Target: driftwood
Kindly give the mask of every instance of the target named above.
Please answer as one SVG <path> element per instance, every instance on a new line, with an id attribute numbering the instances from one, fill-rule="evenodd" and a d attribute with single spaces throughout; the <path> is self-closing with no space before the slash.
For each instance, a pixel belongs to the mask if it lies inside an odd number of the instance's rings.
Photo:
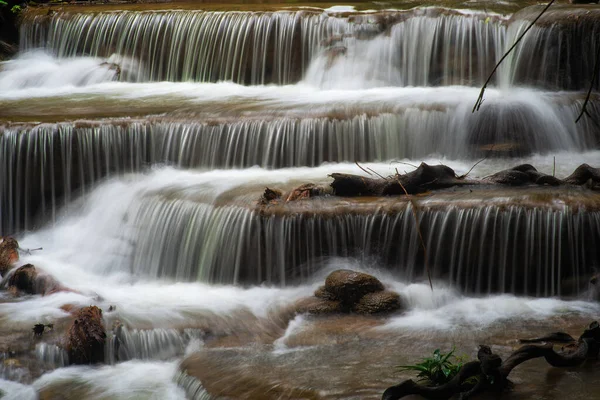
<path id="1" fill-rule="evenodd" d="M 557 352 L 551 343 L 545 343 L 540 345 L 532 344 L 525 345 L 515 351 L 504 361 L 487 346 L 481 346 L 477 356 L 478 360 L 466 363 L 452 380 L 443 385 L 433 387 L 420 385 L 412 380 L 407 380 L 399 384 L 386 389 L 382 397 L 383 400 L 395 400 L 411 395 L 419 395 L 427 399 L 448 399 L 459 394 L 461 399 L 466 399 L 477 393 L 488 391 L 496 392 L 501 391 L 509 386 L 508 376 L 512 370 L 522 363 L 535 358 L 544 358 L 552 367 L 577 367 L 587 360 L 597 358 L 600 347 L 600 325 L 594 321 L 583 333 L 578 340 L 574 340 Z M 569 335 L 565 333 L 555 333 L 548 336 L 566 340 Z M 466 381 L 472 378 L 477 378 L 477 383 L 473 384 Z"/>
<path id="2" fill-rule="evenodd" d="M 333 178 L 330 189 L 309 183 L 301 185 L 286 194 L 276 189 L 266 188 L 258 202 L 262 206 L 306 199 L 327 195 L 332 195 L 344 197 L 375 196 L 387 196 L 410 195 L 460 186 L 489 185 L 521 186 L 528 185 L 538 185 L 551 186 L 572 185 L 585 186 L 593 190 L 600 190 L 600 168 L 594 168 L 586 164 L 582 164 L 569 176 L 562 180 L 552 175 L 542 173 L 530 164 L 523 164 L 499 172 L 479 180 L 471 179 L 466 179 L 467 174 L 458 177 L 453 169 L 444 165 L 437 165 L 431 166 L 423 162 L 413 171 L 408 173 L 376 178 L 344 173 L 334 173 L 329 176 Z M 363 168 L 358 166 L 367 173 L 371 173 Z"/>
<path id="3" fill-rule="evenodd" d="M 455 173 L 451 168 L 444 165 L 439 165 L 431 166 L 425 163 L 421 163 L 417 169 L 411 172 L 404 174 L 397 174 L 387 178 L 374 179 L 350 174 L 335 173 L 330 175 L 334 180 L 331 184 L 335 194 L 339 196 L 351 197 L 358 196 L 383 196 L 392 195 L 415 194 L 428 191 L 463 185 L 470 185 L 476 183 L 469 180 L 458 178 Z"/>
<path id="4" fill-rule="evenodd" d="M 335 195 L 347 197 L 366 196 L 380 196 L 410 194 L 415 194 L 457 186 L 486 184 L 515 186 L 528 185 L 541 185 L 558 186 L 567 184 L 574 185 L 587 185 L 594 190 L 600 187 L 600 168 L 594 168 L 582 163 L 569 177 L 561 180 L 551 175 L 544 174 L 536 170 L 532 165 L 526 164 L 520 165 L 510 169 L 504 170 L 480 180 L 468 180 L 463 177 L 458 177 L 452 169 L 443 165 L 432 166 L 422 163 L 416 170 L 406 174 L 398 174 L 385 178 L 376 179 L 356 175 L 335 173 L 330 176 L 335 180 L 330 184 L 334 190 Z"/>

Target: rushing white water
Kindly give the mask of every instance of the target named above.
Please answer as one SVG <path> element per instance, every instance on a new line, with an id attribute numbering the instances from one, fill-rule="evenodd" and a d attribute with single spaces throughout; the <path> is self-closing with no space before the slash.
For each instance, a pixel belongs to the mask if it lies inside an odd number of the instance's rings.
<path id="1" fill-rule="evenodd" d="M 583 162 L 598 166 L 598 128 L 589 118 L 575 124 L 585 94 L 573 91 L 583 87 L 597 38 L 594 23 L 570 36 L 564 25 L 538 25 L 498 72 L 498 88 L 488 88 L 482 109 L 473 115 L 472 107 L 487 73 L 532 17 L 527 12 L 508 19 L 497 14 L 432 8 L 360 13 L 345 5 L 328 9 L 278 12 L 124 11 L 26 17 L 21 32 L 23 55 L 0 65 L 0 234 L 17 233 L 21 248 L 44 248 L 22 256 L 19 265 L 30 263 L 53 276 L 69 290 L 44 296 L 13 297 L 9 292 L 0 292 L 0 331 L 21 347 L 0 353 L 0 396 L 7 399 L 33 399 L 60 393 L 87 399 L 210 399 L 204 383 L 179 371 L 180 361 L 193 354 L 220 358 L 220 368 L 228 364 L 247 369 L 251 378 L 226 372 L 216 378 L 229 386 L 253 384 L 265 371 L 236 361 L 239 356 L 293 360 L 299 352 L 326 368 L 353 375 L 382 339 L 421 345 L 436 334 L 438 342 L 479 332 L 546 322 L 592 320 L 600 311 L 599 304 L 587 300 L 587 280 L 599 263 L 600 213 L 584 209 L 594 195 L 572 188 L 565 195 L 544 187 L 532 195 L 507 189 L 502 195 L 462 195 L 450 191 L 409 204 L 403 199 L 376 205 L 329 198 L 297 203 L 299 213 L 278 213 L 276 208 L 257 211 L 253 206 L 265 187 L 287 190 L 306 182 L 328 185 L 330 172 L 363 173 L 354 161 L 384 176 L 412 170 L 418 162 L 443 163 L 462 175 L 495 144 L 509 150 L 500 158 L 488 157 L 473 168 L 470 177 L 482 177 L 520 163 L 530 163 L 545 173 L 565 177 Z M 295 302 L 312 294 L 329 272 L 342 267 L 371 273 L 401 295 L 404 311 L 380 318 L 342 317 L 345 335 L 333 318 L 293 314 Z M 68 355 L 52 332 L 30 342 L 32 324 L 54 324 L 57 333 L 72 321 L 71 310 L 93 304 L 102 308 L 107 333 L 106 366 L 68 367 Z M 357 398 L 368 392 L 339 391 L 345 384 L 329 371 L 324 397 Z M 428 286 L 419 234 L 426 242 L 434 291 Z M 293 375 L 320 373 L 303 370 L 300 361 Z M 592 115 L 598 110 L 596 99 L 589 105 Z M 271 387 L 286 388 L 283 378 Z"/>
<path id="2" fill-rule="evenodd" d="M 362 90 L 322 90 L 308 85 L 247 87 L 230 83 L 208 84 L 177 83 L 133 84 L 109 82 L 81 87 L 73 86 L 22 88 L 0 92 L 0 100 L 22 102 L 13 110 L 34 119 L 48 107 L 48 113 L 57 113 L 53 104 L 63 104 L 58 113 L 68 113 L 72 110 L 108 114 L 125 109 L 133 112 L 159 109 L 166 102 L 183 111 L 149 120 L 110 119 L 99 122 L 75 122 L 32 125 L 9 125 L 0 130 L 1 182 L 0 208 L 3 214 L 0 232 L 12 233 L 35 227 L 39 219 L 54 218 L 59 207 L 67 205 L 75 194 L 108 175 L 139 171 L 148 165 L 167 163 L 183 168 L 248 167 L 254 165 L 272 168 L 295 166 L 316 166 L 326 162 L 358 161 L 362 162 L 425 157 L 434 154 L 454 158 L 473 158 L 483 156 L 492 144 L 508 145 L 506 155 L 563 150 L 583 150 L 594 146 L 599 136 L 597 127 L 588 119 L 574 123 L 582 101 L 576 94 L 558 94 L 533 90 L 486 91 L 486 107 L 474 115 L 470 104 L 478 95 L 477 89 L 462 87 L 424 88 L 378 88 Z M 50 101 L 43 96 L 57 96 Z"/>
<path id="3" fill-rule="evenodd" d="M 129 274 L 152 278 L 157 277 L 227 283 L 246 282 L 284 283 L 293 278 L 310 278 L 320 267 L 319 257 L 358 255 L 354 250 L 362 248 L 367 259 L 374 248 L 411 279 L 419 276 L 419 248 L 411 211 L 400 211 L 396 216 L 351 214 L 324 218 L 295 216 L 263 219 L 248 208 L 257 199 L 264 187 L 291 187 L 297 182 L 328 182 L 327 175 L 332 172 L 360 172 L 354 164 L 340 164 L 311 168 L 281 169 L 272 171 L 255 168 L 243 170 L 216 170 L 200 172 L 160 168 L 148 174 L 130 175 L 106 182 L 71 206 L 69 211 L 54 225 L 22 238 L 23 247 L 44 247 L 44 252 L 29 259 L 33 264 L 46 263 L 59 280 L 71 287 L 89 279 L 86 273 L 111 274 L 114 281 L 130 281 Z M 425 212 L 423 216 L 431 246 L 431 259 L 434 265 L 439 261 L 440 275 L 450 271 L 450 278 L 473 291 L 489 292 L 498 284 L 500 291 L 558 294 L 562 273 L 579 275 L 594 265 L 594 255 L 584 248 L 568 244 L 584 235 L 589 239 L 600 234 L 594 227 L 595 213 L 582 215 L 565 210 L 504 211 L 491 205 L 487 208 Z M 517 284 L 510 276 L 510 271 L 520 264 L 519 247 L 511 238 L 515 235 L 525 235 L 540 251 L 529 255 L 547 260 L 530 270 L 526 263 L 521 267 L 530 273 L 529 280 Z M 567 153 L 558 156 L 556 175 L 566 177 L 581 161 L 597 159 L 598 151 L 575 157 Z M 505 257 L 496 257 L 491 253 L 474 251 L 488 238 L 488 234 L 495 236 L 498 246 L 505 249 Z M 402 170 L 410 170 L 410 165 L 392 164 L 365 164 L 383 175 L 392 174 L 399 165 Z M 489 160 L 478 165 L 472 174 L 482 176 L 498 169 L 498 162 Z M 541 171 L 552 172 L 554 156 L 537 157 L 522 162 L 537 161 Z M 454 232 L 453 248 L 462 249 L 447 260 L 445 234 L 449 230 Z M 411 239 L 403 241 L 405 248 L 395 259 L 395 235 L 403 233 Z M 443 160 L 460 174 L 471 167 L 464 162 Z M 318 245 L 304 239 L 303 234 L 295 233 L 300 227 L 316 237 Z M 490 265 L 497 265 L 497 279 L 485 278 Z M 104 288 L 91 286 L 88 290 L 105 297 Z M 489 228 L 501 223 L 504 227 L 502 233 Z M 140 295 L 152 292 L 151 283 Z M 88 265 L 84 275 L 80 265 Z M 270 291 L 261 295 L 267 301 Z M 205 289 L 209 299 L 213 290 Z M 534 227 L 540 230 L 532 236 Z M 482 231 L 475 238 L 470 235 Z"/>
<path id="4" fill-rule="evenodd" d="M 59 88 L 84 86 L 117 80 L 117 71 L 111 68 L 110 61 L 88 57 L 78 57 L 70 59 L 58 59 L 38 50 L 37 52 L 25 53 L 14 59 L 0 63 L 0 92 L 6 93 L 17 90 L 30 89 L 40 90 L 38 89 L 53 90 Z"/>
<path id="5" fill-rule="evenodd" d="M 124 400 L 141 398 L 159 400 L 182 400 L 186 398 L 183 389 L 179 388 L 174 381 L 177 368 L 177 362 L 156 362 L 152 363 L 135 361 L 131 361 L 112 366 L 104 366 L 99 368 L 87 367 L 75 367 L 59 369 L 43 376 L 34 382 L 31 387 L 20 385 L 16 385 L 6 381 L 0 380 L 0 389 L 6 385 L 4 399 L 15 400 L 38 399 L 37 393 L 45 390 L 63 392 L 77 391 L 82 398 L 99 400 L 109 398 Z"/>

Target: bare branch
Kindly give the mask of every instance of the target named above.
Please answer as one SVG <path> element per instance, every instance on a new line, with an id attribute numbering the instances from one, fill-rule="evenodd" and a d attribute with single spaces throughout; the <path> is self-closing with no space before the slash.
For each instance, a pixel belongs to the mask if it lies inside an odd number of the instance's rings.
<path id="1" fill-rule="evenodd" d="M 503 56 L 496 65 L 490 74 L 488 78 L 481 89 L 479 96 L 473 108 L 472 112 L 478 111 L 483 103 L 484 99 L 483 98 L 485 90 L 490 82 L 496 71 L 501 64 L 514 49 L 523 38 L 528 31 L 532 28 L 539 19 L 548 9 L 554 2 L 556 0 L 551 0 L 538 16 L 535 18 L 519 37 L 511 47 Z"/>

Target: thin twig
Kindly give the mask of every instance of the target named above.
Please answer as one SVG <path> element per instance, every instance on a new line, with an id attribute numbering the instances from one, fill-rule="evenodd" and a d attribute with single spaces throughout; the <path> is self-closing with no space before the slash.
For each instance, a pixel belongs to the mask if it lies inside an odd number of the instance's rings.
<path id="1" fill-rule="evenodd" d="M 28 249 L 18 248 L 18 249 L 28 255 L 31 255 L 31 252 L 35 251 L 39 251 L 44 249 L 41 247 L 39 248 L 32 249 Z"/>
<path id="2" fill-rule="evenodd" d="M 587 94 L 583 105 L 580 113 L 575 121 L 576 124 L 581 119 L 584 114 L 594 120 L 591 116 L 587 111 L 587 106 L 590 100 L 591 94 L 596 80 L 599 73 L 600 63 L 599 61 L 600 57 L 600 45 L 597 45 L 596 57 L 594 67 L 593 74 Z"/>
<path id="3" fill-rule="evenodd" d="M 411 208 L 415 220 L 416 226 L 417 231 L 424 254 L 424 260 L 425 268 L 430 286 L 430 287 L 433 292 L 433 286 L 429 267 L 428 262 L 427 251 L 425 243 L 420 227 L 420 223 L 417 212 L 417 207 L 410 197 L 406 189 L 400 180 L 397 168 L 396 169 L 396 177 L 397 181 L 407 197 L 408 200 L 412 206 Z"/>
<path id="4" fill-rule="evenodd" d="M 372 169 L 373 168 L 367 167 L 368 170 L 372 172 L 378 176 L 383 179 L 387 179 L 381 175 Z"/>
<path id="5" fill-rule="evenodd" d="M 461 179 L 462 179 L 466 178 L 473 169 L 479 164 L 487 159 L 493 150 L 495 144 L 492 144 L 492 145 L 489 150 L 485 157 L 476 162 L 468 171 L 468 172 L 456 178 Z"/>
<path id="6" fill-rule="evenodd" d="M 355 163 L 358 167 L 369 175 L 372 176 L 373 174 L 364 168 L 356 161 L 355 162 Z"/>
<path id="7" fill-rule="evenodd" d="M 553 172 L 552 176 L 555 177 L 556 165 L 556 158 L 554 155 L 553 160 Z"/>
<path id="8" fill-rule="evenodd" d="M 514 43 L 511 47 L 503 56 L 495 66 L 488 78 L 481 89 L 479 96 L 473 108 L 472 112 L 478 111 L 483 103 L 484 99 L 483 98 L 485 90 L 500 65 L 505 59 L 514 49 L 517 45 L 522 39 L 525 35 L 535 24 L 538 20 L 547 10 L 554 2 L 556 0 L 551 0 L 544 9 L 531 23 L 519 37 Z"/>
<path id="9" fill-rule="evenodd" d="M 416 169 L 419 167 L 407 162 L 404 162 L 396 160 L 397 161 L 394 161 L 390 162 L 390 164 L 395 162 L 396 163 L 405 164 L 403 165 L 408 165 Z"/>

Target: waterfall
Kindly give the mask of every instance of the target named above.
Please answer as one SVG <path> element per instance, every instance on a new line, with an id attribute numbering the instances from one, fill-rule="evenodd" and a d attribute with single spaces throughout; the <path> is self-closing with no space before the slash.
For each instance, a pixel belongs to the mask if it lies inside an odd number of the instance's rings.
<path id="1" fill-rule="evenodd" d="M 227 283 L 255 284 L 265 282 L 283 284 L 309 278 L 325 265 L 322 261 L 335 257 L 351 257 L 388 268 L 409 281 L 424 278 L 424 260 L 411 208 L 391 211 L 368 208 L 366 213 L 349 209 L 298 214 L 266 215 L 240 207 L 220 207 L 161 196 L 148 198 L 139 207 L 137 216 L 132 220 L 135 243 L 132 256 L 132 271 L 145 276 Z M 600 213 L 566 208 L 560 210 L 514 206 L 486 206 L 467 209 L 450 205 L 442 208 L 419 208 L 417 214 L 428 252 L 429 268 L 434 278 L 449 281 L 467 292 L 480 293 L 502 292 L 543 296 L 561 295 L 562 280 L 587 275 L 600 263 L 600 256 L 590 244 L 600 240 Z"/>
<path id="2" fill-rule="evenodd" d="M 355 15 L 349 18 L 304 11 L 296 12 L 215 12 L 193 11 L 111 12 L 93 14 L 58 14 L 51 17 L 35 16 L 23 22 L 20 41 L 24 50 L 43 47 L 62 57 L 81 55 L 107 57 L 114 55 L 139 62 L 138 70 L 128 70 L 121 79 L 137 81 L 159 80 L 212 82 L 226 80 L 252 85 L 270 83 L 287 84 L 299 81 L 313 60 L 317 57 L 307 80 L 317 83 L 325 79 L 368 78 L 368 74 L 379 73 L 380 81 L 403 86 L 415 86 L 459 84 L 478 85 L 484 81 L 486 72 L 501 54 L 505 28 L 499 15 L 467 14 L 444 9 L 418 9 L 413 11 L 379 14 Z M 343 65 L 333 65 L 336 57 L 343 52 Z"/>
<path id="3" fill-rule="evenodd" d="M 508 15 L 486 10 L 484 3 L 463 3 L 485 11 L 416 6 L 405 10 L 386 10 L 383 3 L 328 8 L 258 1 L 238 11 L 222 4 L 68 4 L 26 7 L 20 18 L 20 53 L 0 65 L 0 236 L 10 235 L 19 241 L 19 265 L 30 264 L 60 284 L 44 295 L 27 295 L 13 288 L 0 294 L 0 398 L 47 398 L 62 392 L 78 398 L 196 398 L 305 397 L 376 398 L 399 378 L 389 365 L 410 364 L 434 348 L 452 347 L 469 355 L 478 343 L 495 343 L 556 330 L 575 332 L 599 314 L 599 286 L 592 277 L 600 267 L 600 199 L 594 179 L 577 186 L 560 182 L 582 164 L 600 167 L 600 125 L 591 117 L 575 122 L 586 100 L 588 115 L 600 114 L 600 96 L 586 97 L 599 41 L 600 12 L 594 7 L 554 5 L 531 29 L 487 85 L 481 110 L 472 108 L 489 73 L 542 9 L 537 5 Z M 373 318 L 351 312 L 329 317 L 303 314 L 310 302 L 330 305 L 313 294 L 331 272 L 341 268 L 372 274 L 391 292 L 361 297 L 361 305 L 386 296 L 402 304 L 399 310 Z M 414 171 L 421 162 L 449 167 L 470 183 L 416 195 L 340 197 L 331 188 L 331 173 L 387 177 Z M 84 329 L 79 310 L 90 305 L 99 306 L 107 336 L 95 334 L 94 340 L 104 340 L 105 366 L 69 366 L 70 335 Z M 486 177 L 519 164 L 531 164 L 547 177 L 519 187 L 494 183 Z M 582 375 L 575 371 L 551 390 L 568 399 L 570 392 L 593 398 L 597 384 L 581 389 Z M 309 198 L 291 199 L 307 183 L 316 185 Z M 35 337 L 31 330 L 38 323 L 49 328 Z M 517 9 L 518 4 L 497 4 L 496 10 Z"/>
<path id="4" fill-rule="evenodd" d="M 70 57 L 83 54 L 105 57 L 115 54 L 128 60 L 138 60 L 139 70 L 125 72 L 121 79 L 138 81 L 181 80 L 213 81 L 230 80 L 254 85 L 268 83 L 284 84 L 300 80 L 303 67 L 308 63 L 313 53 L 319 51 L 322 41 L 331 36 L 348 33 L 346 21 L 335 18 L 323 19 L 321 15 L 308 12 L 256 12 L 152 11 L 148 12 L 113 12 L 93 14 L 62 14 L 51 17 L 48 22 L 45 17 L 37 16 L 23 24 L 21 31 L 21 42 L 24 49 L 43 47 L 54 52 L 60 57 Z"/>
<path id="5" fill-rule="evenodd" d="M 571 18 L 564 18 L 564 7 L 558 5 L 550 8 L 524 37 L 522 41 L 500 69 L 500 81 L 503 86 L 510 85 L 532 86 L 555 90 L 582 90 L 589 87 L 593 74 L 597 49 L 600 42 L 600 26 L 595 11 L 583 8 L 569 10 Z M 506 44 L 513 44 L 531 22 L 541 11 L 543 7 L 529 7 L 513 15 L 506 34 Z M 594 87 L 598 88 L 598 78 Z"/>
<path id="6" fill-rule="evenodd" d="M 318 13 L 314 11 L 269 12 L 154 11 L 132 12 L 128 11 L 72 14 L 58 13 L 49 17 L 37 15 L 26 18 L 21 27 L 21 43 L 24 50 L 44 48 L 61 58 L 85 55 L 103 58 L 122 66 L 121 79 L 135 82 L 164 80 L 213 82 L 227 80 L 250 85 L 271 83 L 288 84 L 302 80 L 324 88 L 390 86 L 482 85 L 491 69 L 539 11 L 533 7 L 517 13 L 508 21 L 498 14 L 458 11 L 439 8 L 420 8 L 407 11 L 353 15 L 348 17 Z M 598 36 L 598 27 L 593 14 L 580 13 L 577 24 L 561 18 L 560 11 L 550 10 L 537 24 L 500 69 L 499 83 L 572 90 L 585 88 L 590 81 Z"/>
<path id="7" fill-rule="evenodd" d="M 159 329 L 141 330 L 135 329 L 131 330 L 123 326 L 119 326 L 108 338 L 106 345 L 106 358 L 110 364 L 136 359 L 143 359 L 168 360 L 183 354 L 187 346 L 191 340 L 200 340 L 202 335 L 201 330 L 189 329 L 185 329 L 181 331 L 174 329 Z"/>
<path id="8" fill-rule="evenodd" d="M 414 159 L 434 154 L 458 158 L 486 154 L 480 147 L 494 143 L 507 145 L 514 154 L 563 150 L 582 150 L 594 145 L 600 136 L 598 128 L 590 121 L 574 124 L 581 100 L 564 103 L 553 99 L 551 93 L 542 98 L 536 91 L 516 94 L 517 99 L 490 99 L 485 109 L 473 116 L 469 104 L 454 104 L 399 108 L 395 112 L 376 115 L 359 114 L 355 116 L 255 118 L 224 122 L 159 119 L 137 120 L 111 120 L 95 122 L 73 122 L 52 124 L 0 126 L 0 208 L 2 216 L 0 232 L 13 233 L 30 229 L 47 220 L 55 220 L 58 210 L 101 179 L 110 175 L 141 171 L 148 165 L 167 164 L 183 168 L 237 168 L 257 165 L 270 168 L 317 166 L 323 163 L 351 161 L 368 162 L 408 158 Z M 589 105 L 595 110 L 598 102 Z"/>

